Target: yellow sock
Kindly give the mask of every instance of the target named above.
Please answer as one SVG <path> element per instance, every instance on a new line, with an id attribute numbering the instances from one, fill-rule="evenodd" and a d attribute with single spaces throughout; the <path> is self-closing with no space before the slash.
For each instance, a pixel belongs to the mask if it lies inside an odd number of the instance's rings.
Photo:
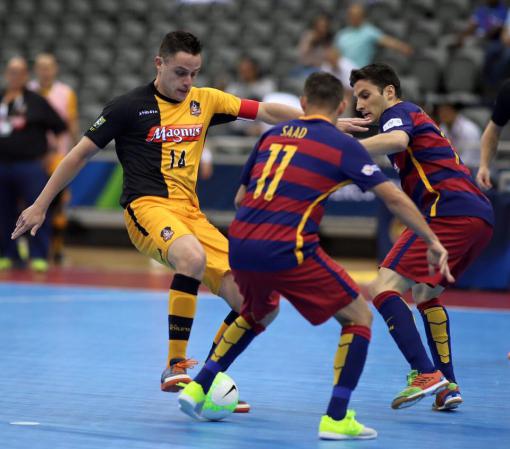
<path id="1" fill-rule="evenodd" d="M 168 320 L 169 332 L 167 365 L 168 367 L 173 359 L 186 359 L 186 355 L 187 347 L 196 310 L 197 294 L 200 281 L 184 275 L 176 274 L 172 283 L 169 295 Z"/>

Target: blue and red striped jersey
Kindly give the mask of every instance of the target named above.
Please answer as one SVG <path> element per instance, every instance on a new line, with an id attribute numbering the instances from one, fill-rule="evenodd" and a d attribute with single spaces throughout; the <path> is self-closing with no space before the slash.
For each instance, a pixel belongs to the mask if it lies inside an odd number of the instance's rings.
<path id="1" fill-rule="evenodd" d="M 387 180 L 362 146 L 354 139 L 342 133 L 323 116 L 308 116 L 277 125 L 264 134 L 254 148 L 244 168 L 241 183 L 246 186 L 247 192 L 229 229 L 229 255 L 232 268 L 256 271 L 275 271 L 296 267 L 318 247 L 318 228 L 324 213 L 324 204 L 330 194 L 345 184 L 356 183 L 363 191 Z"/>
<path id="2" fill-rule="evenodd" d="M 463 163 L 451 144 L 431 118 L 418 106 L 409 102 L 400 102 L 384 111 L 380 121 L 380 132 L 384 133 L 399 130 L 405 131 L 409 137 L 409 144 L 406 150 L 389 155 L 394 168 L 398 171 L 403 189 L 426 217 L 467 216 L 480 217 L 492 225 L 494 221 L 492 205 L 488 199 L 476 185 L 468 169 Z"/>

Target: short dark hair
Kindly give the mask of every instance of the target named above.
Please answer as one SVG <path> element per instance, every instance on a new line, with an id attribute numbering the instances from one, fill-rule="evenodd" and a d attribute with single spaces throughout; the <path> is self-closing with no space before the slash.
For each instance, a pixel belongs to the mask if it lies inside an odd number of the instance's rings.
<path id="1" fill-rule="evenodd" d="M 305 82 L 304 89 L 304 96 L 308 98 L 309 103 L 330 108 L 331 110 L 336 109 L 344 98 L 344 91 L 343 86 L 340 80 L 331 74 L 324 72 L 315 72 L 308 76 Z"/>
<path id="2" fill-rule="evenodd" d="M 393 85 L 395 89 L 396 95 L 399 99 L 402 94 L 400 82 L 398 76 L 392 67 L 386 64 L 380 63 L 366 65 L 360 69 L 354 70 L 351 71 L 350 82 L 352 88 L 356 82 L 360 80 L 366 80 L 379 87 L 381 93 L 385 87 L 389 85 Z"/>
<path id="3" fill-rule="evenodd" d="M 194 55 L 200 54 L 202 49 L 202 45 L 199 39 L 191 33 L 183 31 L 174 31 L 166 34 L 161 43 L 159 50 L 159 56 L 165 58 L 174 55 L 180 51 Z"/>

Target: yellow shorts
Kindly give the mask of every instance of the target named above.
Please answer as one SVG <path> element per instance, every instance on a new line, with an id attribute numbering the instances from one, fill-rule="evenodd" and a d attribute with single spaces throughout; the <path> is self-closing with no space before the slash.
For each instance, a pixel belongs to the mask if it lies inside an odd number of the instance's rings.
<path id="1" fill-rule="evenodd" d="M 124 212 L 124 217 L 130 239 L 136 248 L 142 253 L 152 258 L 162 264 L 170 267 L 166 255 L 169 248 L 176 239 L 184 235 L 194 235 L 204 248 L 206 256 L 206 267 L 203 282 L 213 293 L 218 294 L 223 277 L 230 269 L 228 258 L 228 241 L 220 231 L 209 222 L 207 218 L 198 208 L 187 201 L 170 200 L 162 197 L 146 196 L 135 200 L 128 205 Z"/>

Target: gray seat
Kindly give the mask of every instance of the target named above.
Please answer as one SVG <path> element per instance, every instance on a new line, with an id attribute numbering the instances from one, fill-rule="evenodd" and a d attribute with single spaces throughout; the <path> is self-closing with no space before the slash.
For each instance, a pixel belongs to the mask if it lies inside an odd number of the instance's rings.
<path id="1" fill-rule="evenodd" d="M 134 42 L 143 41 L 147 34 L 147 29 L 146 24 L 140 21 L 136 20 L 126 20 L 121 23 L 119 31 L 119 40 L 127 43 Z"/>
<path id="2" fill-rule="evenodd" d="M 442 80 L 442 75 L 446 60 L 446 53 L 432 49 L 423 49 L 412 58 L 410 73 L 418 79 L 422 90 L 424 93 L 437 92 L 440 88 Z"/>
<path id="3" fill-rule="evenodd" d="M 420 20 L 410 24 L 408 36 L 406 40 L 415 50 L 426 49 L 426 48 L 435 47 L 438 40 L 441 35 L 442 24 L 438 21 L 430 20 Z"/>
<path id="4" fill-rule="evenodd" d="M 399 16 L 399 11 L 398 7 L 396 3 L 389 0 L 382 0 L 382 1 L 369 5 L 365 8 L 370 22 L 378 26 L 382 23 L 393 20 Z"/>
<path id="5" fill-rule="evenodd" d="M 418 78 L 414 76 L 401 76 L 400 78 L 403 98 L 408 101 L 420 104 L 422 101 L 421 86 Z"/>
<path id="6" fill-rule="evenodd" d="M 375 62 L 388 64 L 400 75 L 404 75 L 408 73 L 410 65 L 410 60 L 408 57 L 389 49 L 380 48 L 377 53 L 374 59 Z"/>
<path id="7" fill-rule="evenodd" d="M 481 106 L 473 106 L 471 107 L 467 107 L 462 110 L 462 112 L 465 116 L 469 118 L 479 125 L 481 129 L 484 129 L 488 123 L 491 117 L 492 112 L 490 108 L 485 107 Z"/>
<path id="8" fill-rule="evenodd" d="M 408 25 L 407 21 L 391 19 L 393 20 L 383 21 L 379 22 L 379 28 L 387 34 L 402 40 L 406 40 L 406 37 L 408 33 Z"/>
<path id="9" fill-rule="evenodd" d="M 80 49 L 68 44 L 59 46 L 55 49 L 55 53 L 57 60 L 58 60 L 62 70 L 70 71 L 70 72 L 78 70 L 83 62 L 83 55 Z"/>
<path id="10" fill-rule="evenodd" d="M 459 92 L 476 93 L 480 84 L 480 79 L 481 67 L 483 59 L 483 50 L 475 48 L 464 48 L 455 53 L 446 66 L 444 74 L 445 87 L 448 92 Z"/>
<path id="11" fill-rule="evenodd" d="M 60 37 L 63 42 L 80 43 L 86 39 L 87 35 L 87 28 L 83 21 L 79 19 L 75 18 L 73 19 L 65 20 L 62 25 L 60 32 Z"/>

